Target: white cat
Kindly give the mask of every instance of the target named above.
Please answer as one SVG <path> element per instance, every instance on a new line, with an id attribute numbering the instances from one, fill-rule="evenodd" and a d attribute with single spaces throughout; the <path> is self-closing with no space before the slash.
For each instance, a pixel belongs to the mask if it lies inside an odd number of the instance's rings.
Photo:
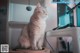
<path id="1" fill-rule="evenodd" d="M 43 7 L 39 4 L 41 3 L 38 3 L 36 8 L 35 9 L 33 14 L 31 18 L 29 24 L 28 22 L 28 26 L 27 24 L 23 29 L 21 33 L 21 36 L 19 38 L 19 42 L 22 47 L 26 48 L 31 47 L 31 49 L 35 50 L 42 49 L 44 39 L 44 35 L 46 26 L 46 20 L 48 16 L 47 10 Z"/>

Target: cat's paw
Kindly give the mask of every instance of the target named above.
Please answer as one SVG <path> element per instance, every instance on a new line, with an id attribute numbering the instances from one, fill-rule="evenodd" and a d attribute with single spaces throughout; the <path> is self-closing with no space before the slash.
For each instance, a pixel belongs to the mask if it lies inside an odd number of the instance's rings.
<path id="1" fill-rule="evenodd" d="M 40 47 L 37 49 L 41 50 L 44 48 Z"/>
<path id="2" fill-rule="evenodd" d="M 38 50 L 38 48 L 36 47 L 32 47 L 32 50 Z"/>

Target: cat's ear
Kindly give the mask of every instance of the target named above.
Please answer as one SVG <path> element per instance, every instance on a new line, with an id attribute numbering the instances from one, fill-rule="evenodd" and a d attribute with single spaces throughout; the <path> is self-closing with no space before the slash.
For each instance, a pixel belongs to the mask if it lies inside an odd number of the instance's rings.
<path id="1" fill-rule="evenodd" d="M 41 5 L 38 1 L 37 6 L 37 7 L 41 7 Z"/>

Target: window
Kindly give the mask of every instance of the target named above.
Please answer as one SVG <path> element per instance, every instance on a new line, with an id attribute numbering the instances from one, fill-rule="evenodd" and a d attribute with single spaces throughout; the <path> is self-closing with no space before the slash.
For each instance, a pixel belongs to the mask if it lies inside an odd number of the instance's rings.
<path id="1" fill-rule="evenodd" d="M 58 27 L 62 27 L 68 24 L 73 25 L 74 25 L 74 24 L 73 11 L 72 11 L 68 13 L 67 13 L 70 9 L 67 4 L 64 3 L 60 4 L 62 3 L 58 3 L 57 8 L 58 21 Z"/>
<path id="2" fill-rule="evenodd" d="M 80 6 L 78 6 L 77 9 L 77 26 L 80 27 Z"/>

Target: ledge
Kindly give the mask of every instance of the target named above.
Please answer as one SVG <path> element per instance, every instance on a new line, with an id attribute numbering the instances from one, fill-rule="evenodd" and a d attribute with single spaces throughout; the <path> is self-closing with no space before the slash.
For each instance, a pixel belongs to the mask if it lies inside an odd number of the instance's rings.
<path id="1" fill-rule="evenodd" d="M 70 27 L 68 28 L 56 30 L 52 30 L 47 32 L 47 36 L 55 36 L 53 37 L 57 36 L 55 37 L 60 36 L 72 36 L 72 35 L 77 33 L 77 29 L 79 29 L 80 27 Z"/>
<path id="2" fill-rule="evenodd" d="M 28 24 L 25 22 L 19 22 L 13 21 L 9 21 L 8 23 L 9 27 L 14 28 L 22 28 L 26 25 Z"/>

